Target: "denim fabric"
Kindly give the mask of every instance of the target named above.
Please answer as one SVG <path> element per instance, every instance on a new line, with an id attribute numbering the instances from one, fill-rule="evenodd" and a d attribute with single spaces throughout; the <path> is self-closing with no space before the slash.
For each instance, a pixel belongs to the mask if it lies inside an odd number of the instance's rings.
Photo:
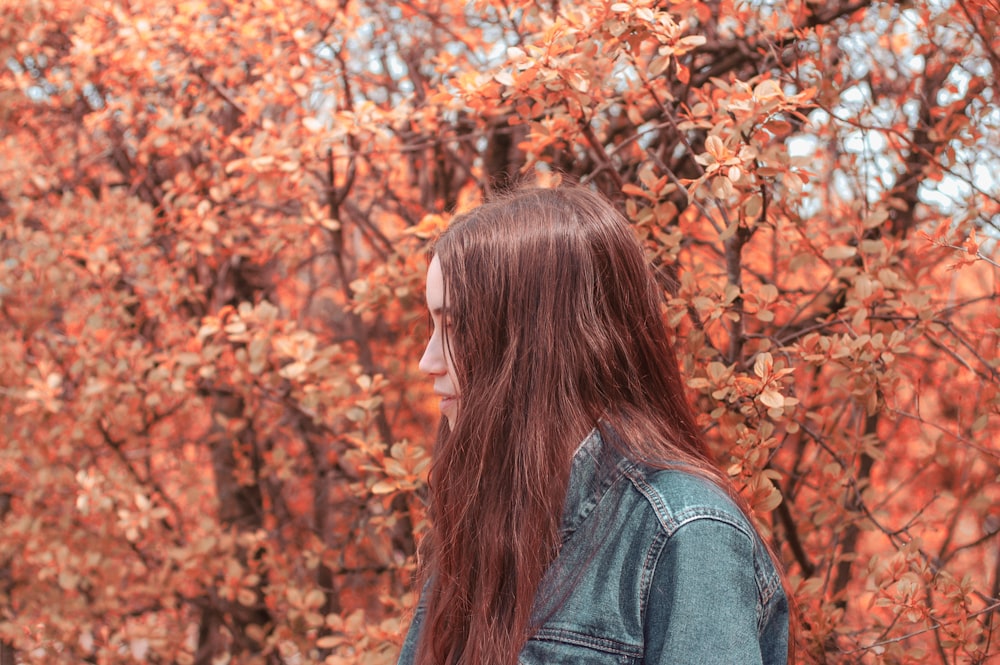
<path id="1" fill-rule="evenodd" d="M 656 470 L 637 465 L 612 453 L 595 430 L 587 437 L 574 457 L 562 522 L 563 545 L 546 575 L 533 607 L 534 625 L 540 626 L 522 650 L 519 661 L 524 665 L 685 664 L 784 665 L 787 659 L 788 605 L 779 577 L 765 549 L 747 519 L 726 494 L 709 481 L 680 470 Z M 409 665 L 413 659 L 424 610 L 419 604 L 400 656 L 399 665 Z"/>

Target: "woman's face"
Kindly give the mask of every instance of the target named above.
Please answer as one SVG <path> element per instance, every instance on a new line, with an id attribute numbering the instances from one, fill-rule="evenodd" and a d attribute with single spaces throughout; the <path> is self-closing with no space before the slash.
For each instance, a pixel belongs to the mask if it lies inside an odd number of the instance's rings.
<path id="1" fill-rule="evenodd" d="M 445 301 L 445 290 L 441 265 L 436 255 L 429 265 L 426 282 L 426 302 L 431 315 L 433 330 L 418 367 L 433 379 L 434 392 L 441 398 L 440 411 L 453 427 L 457 415 L 459 390 L 450 350 L 446 345 L 444 333 L 449 324 L 447 307 Z"/>

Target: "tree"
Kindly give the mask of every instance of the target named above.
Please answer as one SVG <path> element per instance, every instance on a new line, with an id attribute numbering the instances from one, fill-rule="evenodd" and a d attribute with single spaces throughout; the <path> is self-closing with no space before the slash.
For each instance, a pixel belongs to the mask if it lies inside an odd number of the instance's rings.
<path id="1" fill-rule="evenodd" d="M 23 662 L 392 663 L 411 607 L 415 548 L 425 524 L 422 493 L 436 413 L 415 367 L 425 328 L 421 291 L 427 243 L 453 213 L 520 179 L 577 179 L 606 193 L 633 221 L 660 275 L 691 391 L 718 459 L 746 492 L 761 524 L 780 546 L 800 613 L 799 660 L 830 663 L 985 662 L 999 653 L 996 612 L 1000 605 L 1000 392 L 997 240 L 1000 222 L 999 8 L 993 0 L 957 0 L 953 3 L 652 1 L 513 2 L 428 0 L 408 3 L 196 0 L 169 6 L 143 0 L 80 3 L 0 1 L 0 183 L 1 245 L 0 414 L 5 444 L 0 462 L 0 658 Z"/>

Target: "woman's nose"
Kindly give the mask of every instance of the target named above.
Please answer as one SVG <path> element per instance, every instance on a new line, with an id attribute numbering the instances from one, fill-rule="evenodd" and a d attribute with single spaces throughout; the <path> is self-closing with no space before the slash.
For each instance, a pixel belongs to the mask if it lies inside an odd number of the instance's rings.
<path id="1" fill-rule="evenodd" d="M 435 332 L 431 337 L 419 362 L 419 369 L 423 372 L 429 375 L 434 376 L 445 373 L 446 369 L 441 342 L 439 333 Z"/>

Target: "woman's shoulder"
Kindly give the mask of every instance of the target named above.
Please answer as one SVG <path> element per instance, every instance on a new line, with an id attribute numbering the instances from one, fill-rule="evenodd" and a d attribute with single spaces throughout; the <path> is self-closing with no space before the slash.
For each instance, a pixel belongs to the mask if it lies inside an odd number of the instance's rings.
<path id="1" fill-rule="evenodd" d="M 769 599 L 781 590 L 781 578 L 757 531 L 751 524 L 749 519 L 724 488 L 710 478 L 682 468 L 658 469 L 636 466 L 628 474 L 635 490 L 649 507 L 643 521 L 651 526 L 655 524 L 661 536 L 653 538 L 657 548 L 663 548 L 672 542 L 671 549 L 706 563 L 710 552 L 717 552 L 719 543 L 730 542 L 732 552 L 742 552 L 752 564 L 758 587 L 763 597 Z"/>
<path id="2" fill-rule="evenodd" d="M 648 504 L 653 513 L 668 535 L 672 535 L 684 525 L 697 520 L 710 520 L 733 527 L 745 534 L 753 540 L 755 532 L 746 516 L 723 487 L 709 478 L 694 471 L 676 467 L 664 469 L 658 469 L 642 466 L 634 466 L 627 474 L 632 485 Z"/>

